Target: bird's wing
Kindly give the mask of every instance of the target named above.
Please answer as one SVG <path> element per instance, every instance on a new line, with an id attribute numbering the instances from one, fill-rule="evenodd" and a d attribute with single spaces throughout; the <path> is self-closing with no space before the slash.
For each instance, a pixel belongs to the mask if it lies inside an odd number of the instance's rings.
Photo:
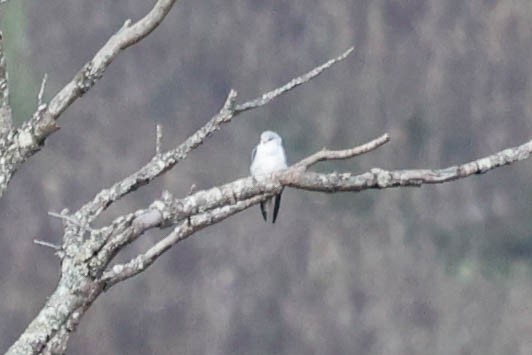
<path id="1" fill-rule="evenodd" d="M 255 158 L 257 150 L 257 147 L 255 147 L 252 151 L 251 158 L 251 162 L 253 162 Z"/>
<path id="2" fill-rule="evenodd" d="M 288 166 L 287 161 L 286 151 L 285 150 L 281 142 L 283 141 L 280 141 L 279 143 L 278 150 L 278 154 L 280 155 L 282 162 L 282 167 L 283 169 L 287 167 Z"/>

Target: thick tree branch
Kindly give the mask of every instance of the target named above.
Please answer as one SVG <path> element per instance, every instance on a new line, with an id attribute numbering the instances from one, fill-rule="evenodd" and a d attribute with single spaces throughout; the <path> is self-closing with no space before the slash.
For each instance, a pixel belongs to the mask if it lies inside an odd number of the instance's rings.
<path id="1" fill-rule="evenodd" d="M 149 209 L 135 212 L 118 218 L 109 226 L 96 230 L 88 229 L 77 217 L 66 225 L 62 275 L 58 290 L 64 288 L 63 294 L 54 293 L 47 305 L 12 349 L 21 349 L 22 353 L 36 353 L 44 349 L 63 349 L 70 333 L 74 330 L 82 315 L 103 290 L 144 270 L 173 245 L 203 228 L 216 223 L 280 192 L 283 188 L 288 187 L 325 192 L 356 191 L 404 186 L 419 186 L 423 184 L 440 183 L 483 173 L 501 166 L 528 158 L 532 150 L 532 141 L 468 163 L 443 169 L 422 169 L 389 171 L 375 168 L 363 174 L 347 173 L 312 173 L 306 169 L 319 161 L 350 158 L 373 150 L 390 140 L 387 134 L 352 149 L 332 151 L 328 150 L 319 151 L 285 170 L 269 175 L 243 178 L 221 186 L 193 193 L 183 199 L 176 199 L 167 193 L 162 200 L 154 202 Z M 107 268 L 112 259 L 125 245 L 134 241 L 146 231 L 152 228 L 165 228 L 172 225 L 178 225 L 175 230 L 142 254 L 128 262 Z M 54 322 L 48 321 L 51 314 L 55 315 Z M 70 239 L 69 234 L 78 236 Z M 89 232 L 89 238 L 82 237 Z M 68 242 L 76 239 L 75 243 Z"/>
<path id="2" fill-rule="evenodd" d="M 98 258 L 107 262 L 126 244 L 130 243 L 147 230 L 151 228 L 179 224 L 175 230 L 144 253 L 124 264 L 119 264 L 104 272 L 100 280 L 108 287 L 142 272 L 173 245 L 197 231 L 250 207 L 278 193 L 285 187 L 289 187 L 324 192 L 334 192 L 347 191 L 356 192 L 368 189 L 379 189 L 404 186 L 419 186 L 426 184 L 442 183 L 478 174 L 482 174 L 499 167 L 521 160 L 527 159 L 532 151 L 532 141 L 516 147 L 507 149 L 486 157 L 460 165 L 441 169 L 420 169 L 388 171 L 376 168 L 362 174 L 348 173 L 318 173 L 306 171 L 306 167 L 322 160 L 346 159 L 375 149 L 388 141 L 390 137 L 386 134 L 361 146 L 345 150 L 328 151 L 320 151 L 306 158 L 284 171 L 258 178 L 249 177 L 207 190 L 200 191 L 181 199 L 174 199 L 167 193 L 161 201 L 156 201 L 150 209 L 137 212 L 131 224 L 136 226 L 119 235 L 101 249 L 101 254 Z"/>
<path id="3" fill-rule="evenodd" d="M 38 151 L 48 136 L 59 129 L 56 121 L 65 110 L 75 101 L 82 96 L 94 86 L 97 80 L 101 78 L 104 72 L 121 51 L 143 39 L 159 25 L 174 5 L 177 0 L 158 0 L 149 13 L 133 24 L 128 19 L 119 31 L 110 38 L 88 63 L 52 98 L 48 104 L 40 104 L 30 120 L 24 123 L 20 128 L 7 130 L 0 140 L 0 155 L 3 159 L 0 163 L 0 195 L 1 197 L 13 175 L 21 164 Z M 6 100 L 0 98 L 0 119 L 2 119 L 2 101 Z M 0 93 L 7 98 L 7 90 Z M 0 72 L 0 88 L 2 78 Z"/>
<path id="4" fill-rule="evenodd" d="M 208 226 L 219 222 L 272 196 L 272 194 L 262 194 L 249 199 L 240 201 L 232 205 L 229 205 L 196 215 L 184 221 L 178 226 L 168 235 L 159 241 L 145 252 L 125 264 L 117 264 L 113 266 L 111 270 L 104 273 L 100 279 L 105 285 L 106 289 L 119 282 L 132 277 L 143 271 L 148 267 L 160 256 L 175 244 L 185 239 L 196 232 Z"/>
<path id="5" fill-rule="evenodd" d="M 62 265 L 62 274 L 57 288 L 48 299 L 46 303 L 35 319 L 31 322 L 16 342 L 5 353 L 10 355 L 31 354 L 64 354 L 70 334 L 75 330 L 82 316 L 102 291 L 98 284 L 88 278 L 81 265 L 76 265 L 74 260 L 65 259 Z"/>
<path id="6" fill-rule="evenodd" d="M 121 231 L 111 236 L 98 234 L 85 244 L 90 245 L 91 269 L 96 271 L 96 276 L 107 265 L 123 246 L 132 242 L 148 229 L 158 226 L 163 227 L 177 223 L 196 214 L 219 207 L 223 207 L 234 202 L 256 197 L 258 187 L 259 193 L 268 188 L 268 181 L 264 187 L 259 185 L 253 186 L 257 181 L 252 178 L 238 180 L 234 183 L 197 192 L 183 199 L 174 199 L 169 193 L 163 194 L 163 199 L 154 203 L 151 209 L 145 211 L 141 210 L 129 215 L 120 217 L 113 222 L 114 229 Z M 375 149 L 389 141 L 389 135 L 385 134 L 380 137 L 362 145 L 350 149 L 338 151 L 331 151 L 323 150 L 314 154 L 291 167 L 288 171 L 303 171 L 309 166 L 321 160 L 345 159 L 356 156 Z M 279 193 L 282 189 L 282 184 L 270 185 L 272 189 L 269 194 Z"/>
<path id="7" fill-rule="evenodd" d="M 77 99 L 83 95 L 94 86 L 97 80 L 101 78 L 104 72 L 121 51 L 138 42 L 148 35 L 161 23 L 177 0 L 158 0 L 149 13 L 138 21 L 131 25 L 131 21 L 127 20 L 119 31 L 110 38 L 88 63 L 77 73 L 75 77 L 54 96 L 49 103 L 47 110 L 33 118 L 34 133 L 37 141 L 41 142 L 51 133 L 57 129 L 55 122 L 60 115 Z"/>
<path id="8" fill-rule="evenodd" d="M 355 192 L 368 189 L 382 189 L 395 187 L 418 186 L 425 184 L 438 184 L 468 177 L 472 175 L 483 174 L 496 168 L 529 158 L 532 151 L 532 140 L 519 146 L 503 150 L 492 155 L 459 165 L 440 169 L 424 169 L 394 170 L 390 171 L 377 168 L 372 169 L 368 172 L 361 174 L 347 173 L 337 174 L 339 173 L 324 174 L 309 172 L 301 174 L 291 174 L 287 171 L 279 176 L 279 180 L 282 185 L 314 191 L 329 192 L 350 191 Z"/>
<path id="9" fill-rule="evenodd" d="M 63 112 L 77 99 L 91 89 L 120 51 L 141 40 L 155 29 L 170 11 L 176 0 L 158 0 L 147 15 L 132 25 L 130 20 L 126 21 L 122 28 L 116 33 L 76 75 L 71 81 L 56 94 L 48 104 L 42 103 L 44 83 L 38 97 L 39 105 L 32 118 L 17 129 L 8 129 L 0 138 L 0 196 L 2 195 L 13 175 L 21 164 L 38 151 L 47 137 L 58 129 L 56 121 Z M 10 348 L 6 354 L 64 353 L 70 335 L 76 328 L 81 317 L 100 293 L 102 289 L 92 281 L 86 265 L 81 258 L 85 249 L 80 244 L 71 243 L 62 258 L 62 272 L 58 286 L 39 314 L 30 324 L 17 341 Z M 8 104 L 7 76 L 0 37 L 0 109 L 1 119 L 8 117 L 5 112 Z M 68 240 L 82 240 L 84 233 L 93 231 L 84 227 L 68 224 L 65 229 L 65 236 L 72 235 Z M 84 226 L 83 221 L 79 221 L 80 225 Z"/>
<path id="10" fill-rule="evenodd" d="M 219 129 L 222 124 L 230 122 L 232 118 L 245 111 L 263 106 L 275 98 L 314 78 L 334 64 L 344 59 L 352 52 L 353 48 L 304 74 L 291 80 L 287 84 L 266 93 L 257 98 L 239 105 L 235 103 L 237 92 L 231 89 L 221 110 L 204 125 L 177 147 L 163 154 L 156 154 L 150 162 L 133 174 L 107 189 L 102 190 L 89 202 L 80 209 L 77 214 L 80 219 L 93 220 L 103 211 L 114 202 L 127 194 L 148 183 L 152 180 L 170 169 L 180 161 L 186 158 L 189 152 L 201 145 L 207 137 Z"/>
<path id="11" fill-rule="evenodd" d="M 231 90 L 220 112 L 179 146 L 162 154 L 156 154 L 150 162 L 128 177 L 116 183 L 108 189 L 103 189 L 90 201 L 79 209 L 76 214 L 80 219 L 84 219 L 88 221 L 93 221 L 96 217 L 113 203 L 129 193 L 148 183 L 152 180 L 170 169 L 186 157 L 189 152 L 201 144 L 206 137 L 216 131 L 222 122 L 230 120 L 234 114 L 233 107 L 236 96 L 236 92 Z"/>

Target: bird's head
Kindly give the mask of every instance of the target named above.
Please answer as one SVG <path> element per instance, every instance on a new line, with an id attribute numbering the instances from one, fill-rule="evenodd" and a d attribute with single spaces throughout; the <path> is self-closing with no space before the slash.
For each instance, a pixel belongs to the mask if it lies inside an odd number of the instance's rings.
<path id="1" fill-rule="evenodd" d="M 276 141 L 280 143 L 281 142 L 281 138 L 276 132 L 270 131 L 265 131 L 261 134 L 260 139 L 260 144 L 265 144 L 272 141 Z"/>

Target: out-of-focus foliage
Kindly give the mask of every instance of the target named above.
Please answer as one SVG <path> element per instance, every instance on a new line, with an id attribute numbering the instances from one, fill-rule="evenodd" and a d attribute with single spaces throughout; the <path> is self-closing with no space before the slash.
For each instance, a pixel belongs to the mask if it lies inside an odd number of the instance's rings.
<path id="1" fill-rule="evenodd" d="M 0 27 L 4 35 L 5 53 L 8 64 L 10 83 L 10 103 L 13 109 L 14 121 L 18 124 L 31 116 L 34 110 L 37 89 L 35 87 L 37 82 L 32 64 L 38 57 L 38 53 L 32 53 L 31 49 L 31 45 L 28 41 L 27 34 L 28 18 L 27 13 L 28 1 L 21 0 L 19 1 L 13 1 L 3 5 L 0 11 Z M 37 57 L 32 60 L 33 55 Z"/>
<path id="2" fill-rule="evenodd" d="M 250 152 L 264 128 L 281 132 L 291 162 L 323 147 L 338 148 L 359 144 L 386 131 L 392 134 L 392 143 L 366 156 L 327 167 L 332 169 L 363 171 L 376 166 L 386 168 L 441 167 L 473 159 L 532 138 L 532 4 L 528 0 L 502 1 L 379 0 L 213 1 L 182 0 L 152 36 L 120 55 L 93 90 L 68 110 L 61 120 L 62 127 L 16 176 L 1 204 L 0 236 L 0 300 L 0 342 L 5 350 L 39 309 L 56 282 L 58 265 L 51 252 L 31 244 L 34 237 L 55 242 L 61 237 L 60 223 L 47 217 L 47 210 L 75 209 L 97 191 L 142 165 L 154 152 L 155 123 L 163 123 L 165 147 L 176 145 L 217 111 L 229 89 L 235 87 L 242 99 L 256 96 L 354 45 L 355 54 L 317 79 L 260 110 L 242 116 L 216 134 L 173 171 L 110 211 L 108 217 L 145 206 L 165 189 L 185 195 L 193 184 L 204 189 L 248 174 Z M 531 196 L 532 163 L 527 161 L 489 174 L 439 186 L 344 195 L 328 195 L 287 190 L 277 225 L 264 225 L 257 209 L 249 210 L 178 245 L 147 272 L 111 290 L 88 312 L 71 344 L 71 353 L 182 354 L 208 353 L 485 354 L 528 354 L 532 352 L 531 267 L 532 219 Z M 49 96 L 70 79 L 126 18 L 137 18 L 152 6 L 142 0 L 93 2 L 49 0 L 25 3 L 27 14 L 12 9 L 2 15 L 2 28 L 10 41 L 9 68 L 25 65 L 31 85 L 24 89 L 24 105 L 34 105 L 38 82 L 34 77 L 49 72 Z M 153 232 L 129 248 L 127 255 L 143 250 L 161 235 Z M 7 36 L 11 16 L 26 26 Z M 12 80 L 22 87 L 25 80 L 12 73 Z M 22 55 L 12 48 L 24 48 Z"/>

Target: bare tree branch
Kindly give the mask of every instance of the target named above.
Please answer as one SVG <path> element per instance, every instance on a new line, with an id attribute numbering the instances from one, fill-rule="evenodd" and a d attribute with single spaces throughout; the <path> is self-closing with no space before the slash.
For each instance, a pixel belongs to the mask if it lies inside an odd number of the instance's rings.
<path id="1" fill-rule="evenodd" d="M 529 157 L 532 150 L 532 141 L 465 164 L 439 169 L 386 170 L 375 168 L 363 173 L 320 173 L 309 171 L 310 167 L 321 161 L 348 159 L 373 151 L 389 141 L 390 137 L 386 134 L 362 145 L 344 150 L 321 150 L 286 169 L 269 175 L 242 178 L 223 185 L 200 191 L 194 189 L 186 196 L 179 199 L 167 192 L 147 208 L 120 216 L 104 227 L 97 229 L 91 228 L 91 224 L 108 206 L 172 168 L 225 123 L 229 122 L 240 113 L 263 106 L 279 96 L 309 81 L 348 56 L 354 50 L 351 49 L 279 87 L 241 104 L 236 103 L 237 92 L 232 89 L 219 112 L 180 145 L 166 152 L 162 152 L 162 129 L 157 125 L 155 157 L 136 172 L 99 193 L 72 215 L 67 210 L 49 215 L 62 219 L 64 230 L 62 246 L 34 239 L 36 244 L 54 248 L 61 259 L 61 272 L 58 286 L 39 313 L 7 353 L 16 354 L 64 353 L 71 333 L 75 331 L 84 313 L 104 290 L 145 270 L 174 245 L 204 228 L 217 223 L 279 193 L 286 187 L 324 192 L 356 192 L 368 189 L 379 189 L 446 182 L 485 172 Z M 43 100 L 46 81 L 45 75 L 37 98 L 38 106 L 32 117 L 19 128 L 13 128 L 9 101 L 8 78 L 0 32 L 0 158 L 0 197 L 20 165 L 39 150 L 47 138 L 59 128 L 57 120 L 66 109 L 93 87 L 120 52 L 144 38 L 158 26 L 175 4 L 176 0 L 157 0 L 150 12 L 136 22 L 127 19 L 123 25 L 48 103 Z M 112 260 L 126 245 L 135 241 L 150 229 L 174 227 L 173 231 L 127 263 L 111 265 Z"/>
<path id="2" fill-rule="evenodd" d="M 63 112 L 77 99 L 91 89 L 119 52 L 144 38 L 158 26 L 168 13 L 176 1 L 172 0 L 158 0 L 149 13 L 131 26 L 131 20 L 126 21 L 120 30 L 110 38 L 107 42 L 85 66 L 77 73 L 75 77 L 54 96 L 48 104 L 42 102 L 44 87 L 44 80 L 38 97 L 39 105 L 32 118 L 17 129 L 5 129 L 5 133 L 0 138 L 0 195 L 1 197 L 13 175 L 21 164 L 38 151 L 47 137 L 58 129 L 56 121 Z M 66 222 L 64 244 L 69 240 L 78 243 L 68 243 L 62 262 L 61 278 L 57 287 L 41 311 L 7 352 L 9 354 L 64 353 L 71 333 L 76 327 L 83 314 L 101 292 L 99 285 L 93 282 L 84 263 L 80 258 L 88 248 L 80 248 L 84 233 L 94 233 L 83 220 L 78 225 Z M 0 107 L 2 115 L 1 120 L 5 117 L 11 119 L 11 114 L 5 114 L 8 103 L 7 76 L 0 37 Z M 66 215 L 61 217 L 66 221 L 70 219 Z M 2 129 L 7 126 L 2 124 Z"/>
<path id="3" fill-rule="evenodd" d="M 6 60 L 4 55 L 3 40 L 3 35 L 0 30 L 0 136 L 2 136 L 8 132 L 12 127 L 12 115 L 11 108 L 9 104 L 9 95 L 8 76 Z"/>
<path id="4" fill-rule="evenodd" d="M 281 191 L 283 187 L 280 183 L 273 185 L 267 181 L 264 187 L 253 178 L 243 179 L 218 187 L 194 193 L 182 199 L 175 199 L 168 193 L 163 194 L 163 199 L 154 203 L 150 209 L 119 217 L 113 223 L 114 228 L 120 231 L 111 236 L 99 235 L 86 243 L 87 248 L 90 244 L 90 253 L 85 253 L 93 255 L 90 264 L 92 270 L 99 270 L 105 267 L 120 250 L 125 245 L 134 241 L 148 229 L 159 226 L 164 227 L 177 223 L 196 214 L 211 210 L 251 198 L 255 198 L 257 194 L 262 194 L 262 199 Z M 290 174 L 295 171 L 303 171 L 309 166 L 321 160 L 346 159 L 373 150 L 389 141 L 389 135 L 385 134 L 380 137 L 360 146 L 345 150 L 337 151 L 320 151 L 305 159 L 285 171 Z M 265 190 L 269 187 L 270 191 Z"/>
<path id="5" fill-rule="evenodd" d="M 182 199 L 175 199 L 166 194 L 161 201 L 157 201 L 147 210 L 136 212 L 137 217 L 130 223 L 137 224 L 137 228 L 125 229 L 123 233 L 117 235 L 101 249 L 100 254 L 95 259 L 101 261 L 93 266 L 104 266 L 126 244 L 130 243 L 148 229 L 156 227 L 164 227 L 174 224 L 179 224 L 173 232 L 146 251 L 124 264 L 116 264 L 101 276 L 100 281 L 104 283 L 106 288 L 141 272 L 151 265 L 155 260 L 172 246 L 195 232 L 254 205 L 278 193 L 286 186 L 314 191 L 329 192 L 351 191 L 356 192 L 368 189 L 380 189 L 404 186 L 419 186 L 423 184 L 443 183 L 477 174 L 482 174 L 494 169 L 520 160 L 527 159 L 532 151 L 532 141 L 516 147 L 507 149 L 486 157 L 460 165 L 442 169 L 421 169 L 389 171 L 375 168 L 363 174 L 347 173 L 335 173 L 325 174 L 306 171 L 306 167 L 322 160 L 344 159 L 368 152 L 387 142 L 390 137 L 386 134 L 361 146 L 345 150 L 329 151 L 320 151 L 312 155 L 283 171 L 257 179 L 251 177 L 240 179 L 224 185 L 195 193 Z M 149 216 L 149 223 L 140 222 Z"/>
<path id="6" fill-rule="evenodd" d="M 317 173 L 306 170 L 319 161 L 351 158 L 378 148 L 390 139 L 386 134 L 360 146 L 345 150 L 321 150 L 285 170 L 269 175 L 239 179 L 224 185 L 193 193 L 181 199 L 174 199 L 170 193 L 163 194 L 163 199 L 154 202 L 147 210 L 140 210 L 117 218 L 108 226 L 95 230 L 85 227 L 106 205 L 100 205 L 96 198 L 70 217 L 63 213 L 59 217 L 66 221 L 63 248 L 61 278 L 57 289 L 52 295 L 43 309 L 8 353 L 14 354 L 64 351 L 70 333 L 75 330 L 82 316 L 103 290 L 144 270 L 173 245 L 197 231 L 222 220 L 278 193 L 287 187 L 326 192 L 356 191 L 404 186 L 419 186 L 423 184 L 440 183 L 483 173 L 498 167 L 528 158 L 532 149 L 532 141 L 468 163 L 443 169 L 426 169 L 389 171 L 375 168 L 363 174 L 347 173 Z M 231 92 L 222 110 L 204 128 L 193 135 L 177 148 L 161 155 L 169 161 L 162 165 L 151 166 L 156 158 L 146 166 L 151 168 L 140 175 L 133 174 L 136 180 L 145 183 L 172 166 L 198 145 L 222 123 L 234 116 L 234 100 L 236 93 Z M 178 224 L 175 230 L 145 252 L 127 263 L 108 267 L 113 258 L 127 245 L 151 228 L 164 228 Z M 131 185 L 119 185 L 114 192 L 105 194 L 103 201 L 111 202 L 122 194 L 131 191 Z"/>
<path id="7" fill-rule="evenodd" d="M 186 158 L 187 154 L 201 144 L 206 137 L 216 130 L 221 123 L 231 119 L 234 114 L 233 108 L 236 95 L 236 91 L 231 90 L 220 112 L 215 116 L 205 125 L 197 131 L 178 147 L 160 155 L 155 155 L 150 162 L 128 177 L 116 183 L 108 189 L 103 189 L 89 202 L 80 208 L 76 214 L 81 218 L 90 221 L 94 220 L 97 216 L 113 203 L 127 194 L 148 183 L 156 177 L 167 171 L 180 161 Z"/>
<path id="8" fill-rule="evenodd" d="M 263 106 L 275 98 L 314 78 L 334 64 L 344 59 L 353 51 L 352 47 L 338 57 L 330 60 L 306 73 L 291 80 L 287 84 L 266 93 L 257 98 L 239 105 L 235 104 L 237 93 L 232 89 L 228 95 L 222 109 L 203 126 L 190 136 L 178 147 L 163 154 L 156 154 L 151 161 L 136 172 L 123 180 L 116 183 L 111 187 L 101 191 L 88 203 L 83 206 L 77 213 L 79 217 L 91 221 L 115 201 L 149 182 L 170 169 L 180 161 L 186 158 L 189 152 L 201 145 L 205 139 L 217 130 L 223 124 L 231 121 L 233 117 L 245 111 Z"/>
<path id="9" fill-rule="evenodd" d="M 78 252 L 66 250 L 67 255 L 63 260 L 62 274 L 59 289 L 64 282 L 77 280 L 75 284 L 69 286 L 67 295 L 58 296 L 54 292 L 43 312 L 34 322 L 44 321 L 48 312 L 59 312 L 61 322 L 57 323 L 53 329 L 58 329 L 48 339 L 58 339 L 59 344 L 75 327 L 81 316 L 95 299 L 105 288 L 131 277 L 145 269 L 174 244 L 205 227 L 216 223 L 277 193 L 287 186 L 315 191 L 333 192 L 344 191 L 356 191 L 404 186 L 419 186 L 425 183 L 440 183 L 483 173 L 504 165 L 528 158 L 532 149 L 532 141 L 468 163 L 443 169 L 429 169 L 388 171 L 380 169 L 372 169 L 364 174 L 346 173 L 341 174 L 335 173 L 325 174 L 306 171 L 302 166 L 321 160 L 343 159 L 350 154 L 355 155 L 356 151 L 370 151 L 386 141 L 388 137 L 385 135 L 362 146 L 348 150 L 328 151 L 325 155 L 319 152 L 283 171 L 257 178 L 249 177 L 207 190 L 196 192 L 182 199 L 175 199 L 166 193 L 162 200 L 154 202 L 149 210 L 142 210 L 118 218 L 109 226 L 90 233 L 97 233 L 96 238 L 91 238 L 78 248 Z M 107 269 L 107 265 L 123 246 L 133 241 L 148 229 L 157 227 L 163 228 L 175 224 L 179 225 L 176 229 L 146 252 L 126 263 L 113 266 Z M 87 250 L 94 240 L 104 242 L 101 248 L 93 254 L 94 249 Z M 61 313 L 54 302 L 58 302 L 66 313 Z M 43 342 L 49 348 L 51 342 Z"/>
<path id="10" fill-rule="evenodd" d="M 365 144 L 353 148 L 340 151 L 333 151 L 324 149 L 304 159 L 296 164 L 296 166 L 305 169 L 315 164 L 320 161 L 327 160 L 331 160 L 348 159 L 368 152 L 374 150 L 390 141 L 390 137 L 387 133 L 381 136 Z"/>
<path id="11" fill-rule="evenodd" d="M 10 180 L 20 165 L 39 150 L 47 137 L 59 129 L 56 121 L 69 106 L 93 87 L 98 79 L 102 77 L 103 73 L 120 52 L 141 40 L 153 31 L 162 22 L 177 0 L 158 0 L 149 13 L 138 21 L 131 25 L 131 21 L 127 20 L 118 32 L 112 36 L 95 55 L 48 103 L 41 103 L 31 118 L 19 128 L 6 130 L 4 135 L 0 141 L 0 156 L 4 157 L 0 164 L 0 196 L 2 196 Z M 3 103 L 7 101 L 7 89 L 0 92 L 0 119 L 8 115 L 1 112 L 8 112 Z M 0 87 L 2 87 L 2 67 L 5 73 L 5 65 L 0 64 Z M 0 55 L 2 54 L 0 42 Z"/>
<path id="12" fill-rule="evenodd" d="M 320 151 L 304 159 L 287 169 L 269 176 L 255 178 L 251 177 L 240 179 L 224 185 L 196 192 L 191 195 L 181 199 L 175 199 L 167 194 L 163 199 L 154 203 L 150 209 L 156 209 L 160 212 L 155 219 L 150 219 L 149 227 L 173 225 L 194 215 L 241 201 L 249 199 L 261 194 L 275 194 L 280 192 L 284 186 L 314 191 L 329 192 L 349 191 L 354 192 L 369 189 L 379 189 L 403 186 L 419 186 L 423 184 L 441 183 L 467 177 L 476 174 L 481 174 L 498 167 L 528 158 L 532 148 L 532 141 L 516 147 L 507 149 L 492 155 L 467 163 L 442 169 L 419 169 L 390 171 L 376 168 L 362 174 L 350 173 L 318 173 L 307 171 L 305 167 L 311 165 L 320 160 L 346 159 L 349 155 L 353 156 L 370 151 L 390 140 L 386 134 L 363 145 L 346 150 L 328 151 Z M 133 228 L 125 233 L 117 235 L 112 239 L 112 243 L 101 249 L 106 256 L 104 260 L 108 261 L 107 256 L 114 255 L 114 249 L 131 242 L 148 228 Z M 130 224 L 138 223 L 145 212 L 137 211 L 136 216 L 130 215 Z M 125 221 L 125 216 L 120 218 Z M 118 224 L 119 220 L 114 223 Z"/>
<path id="13" fill-rule="evenodd" d="M 242 112 L 263 106 L 275 98 L 288 91 L 320 75 L 325 69 L 329 68 L 336 63 L 346 58 L 355 48 L 351 47 L 341 55 L 328 61 L 305 74 L 291 80 L 291 81 L 280 87 L 264 94 L 260 97 L 236 106 L 236 111 Z"/>
<path id="14" fill-rule="evenodd" d="M 375 168 L 363 174 L 345 173 L 340 174 L 336 173 L 326 174 L 307 172 L 298 175 L 287 172 L 279 177 L 280 183 L 287 186 L 314 191 L 329 192 L 350 191 L 354 192 L 369 189 L 380 189 L 411 186 L 417 187 L 426 184 L 438 184 L 468 177 L 477 174 L 483 174 L 496 168 L 511 164 L 515 162 L 529 158 L 532 151 L 532 140 L 519 146 L 503 150 L 492 155 L 459 165 L 440 169 L 423 169 L 395 170 L 391 171 Z"/>
<path id="15" fill-rule="evenodd" d="M 74 78 L 57 93 L 51 100 L 46 111 L 39 115 L 34 116 L 32 124 L 35 128 L 35 139 L 40 142 L 44 140 L 48 135 L 57 129 L 55 122 L 60 115 L 77 99 L 83 95 L 94 86 L 97 80 L 101 78 L 104 72 L 121 51 L 136 43 L 144 38 L 148 35 L 160 24 L 171 9 L 176 0 L 158 0 L 149 13 L 132 25 L 128 19 L 119 31 L 110 38 L 88 63 L 76 74 Z"/>
<path id="16" fill-rule="evenodd" d="M 168 235 L 154 245 L 144 253 L 139 255 L 127 263 L 114 265 L 111 270 L 104 273 L 100 279 L 105 285 L 106 289 L 119 282 L 134 276 L 148 268 L 155 260 L 175 244 L 185 239 L 196 232 L 208 226 L 219 222 L 272 196 L 272 194 L 263 194 L 236 203 L 196 215 L 183 222 Z"/>

